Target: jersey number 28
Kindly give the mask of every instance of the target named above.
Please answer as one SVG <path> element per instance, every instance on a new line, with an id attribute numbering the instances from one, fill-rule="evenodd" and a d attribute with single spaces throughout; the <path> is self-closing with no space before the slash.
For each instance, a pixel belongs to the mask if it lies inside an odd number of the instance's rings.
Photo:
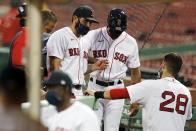
<path id="1" fill-rule="evenodd" d="M 174 110 L 179 114 L 184 115 L 186 110 L 186 107 L 188 102 L 188 98 L 187 96 L 183 94 L 178 94 L 176 97 L 175 94 L 172 92 L 168 91 L 164 91 L 162 94 L 162 98 L 165 99 L 166 99 L 166 96 L 169 96 L 170 98 L 160 104 L 160 111 L 173 112 L 174 112 Z M 174 102 L 175 100 L 176 98 L 176 104 L 175 104 L 176 106 L 172 108 L 170 107 L 166 107 L 167 105 Z"/>

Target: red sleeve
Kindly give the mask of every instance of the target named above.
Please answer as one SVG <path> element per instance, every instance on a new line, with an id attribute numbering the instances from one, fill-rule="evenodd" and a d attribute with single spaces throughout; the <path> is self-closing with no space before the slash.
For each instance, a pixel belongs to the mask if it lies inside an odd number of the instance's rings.
<path id="1" fill-rule="evenodd" d="M 23 29 L 21 34 L 20 34 L 16 40 L 12 49 L 12 64 L 14 65 L 18 65 L 16 66 L 20 65 L 23 65 L 22 61 L 23 51 L 23 50 L 26 45 L 26 29 Z"/>
<path id="2" fill-rule="evenodd" d="M 15 65 L 22 65 L 22 47 L 21 40 L 19 37 L 14 44 L 12 51 L 12 64 Z"/>
<path id="3" fill-rule="evenodd" d="M 126 99 L 130 98 L 129 95 L 127 88 L 116 88 L 118 89 L 114 89 L 110 90 L 110 93 L 111 99 Z"/>

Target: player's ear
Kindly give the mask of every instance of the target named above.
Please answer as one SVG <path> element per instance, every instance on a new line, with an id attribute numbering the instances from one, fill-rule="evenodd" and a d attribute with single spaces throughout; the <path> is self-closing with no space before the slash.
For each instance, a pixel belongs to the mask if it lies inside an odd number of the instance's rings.
<path id="1" fill-rule="evenodd" d="M 167 69 L 167 67 L 165 61 L 163 61 L 162 64 L 162 68 L 163 70 Z"/>
<path id="2" fill-rule="evenodd" d="M 78 18 L 75 14 L 72 18 L 72 22 L 76 23 L 78 20 Z"/>

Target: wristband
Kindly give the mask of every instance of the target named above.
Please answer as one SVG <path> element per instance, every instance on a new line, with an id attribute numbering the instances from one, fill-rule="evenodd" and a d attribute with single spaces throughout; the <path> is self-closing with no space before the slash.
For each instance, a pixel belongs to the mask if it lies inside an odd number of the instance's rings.
<path id="1" fill-rule="evenodd" d="M 95 98 L 104 98 L 104 91 L 96 91 L 94 94 Z"/>
<path id="2" fill-rule="evenodd" d="M 111 99 L 126 99 L 130 98 L 127 88 L 116 88 L 111 90 L 110 91 L 110 95 Z"/>

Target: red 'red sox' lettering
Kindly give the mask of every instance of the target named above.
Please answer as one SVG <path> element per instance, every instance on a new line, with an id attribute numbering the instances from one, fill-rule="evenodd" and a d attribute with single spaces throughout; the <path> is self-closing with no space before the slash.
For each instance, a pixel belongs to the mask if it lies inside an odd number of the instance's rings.
<path id="1" fill-rule="evenodd" d="M 105 50 L 94 50 L 93 53 L 94 58 L 100 58 L 101 57 L 106 58 L 107 54 L 107 51 Z"/>
<path id="2" fill-rule="evenodd" d="M 118 60 L 123 63 L 125 64 L 128 58 L 128 57 L 123 54 L 122 54 L 118 52 L 116 52 L 115 55 L 114 59 L 117 60 Z"/>
<path id="3" fill-rule="evenodd" d="M 88 53 L 84 51 L 84 53 L 83 57 L 86 59 L 88 59 Z"/>
<path id="4" fill-rule="evenodd" d="M 79 56 L 80 55 L 80 51 L 79 48 L 70 48 L 69 51 L 70 56 Z"/>

